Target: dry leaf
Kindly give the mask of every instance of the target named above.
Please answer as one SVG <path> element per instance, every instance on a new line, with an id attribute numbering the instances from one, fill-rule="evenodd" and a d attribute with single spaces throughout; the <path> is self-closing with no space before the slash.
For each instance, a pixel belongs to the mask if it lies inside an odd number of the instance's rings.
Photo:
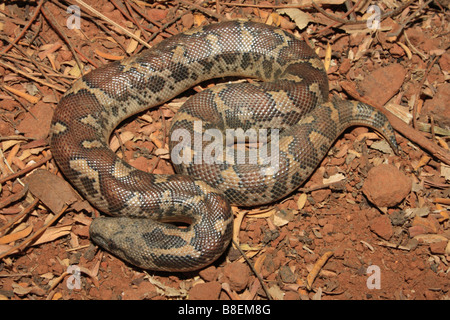
<path id="1" fill-rule="evenodd" d="M 427 233 L 435 234 L 437 233 L 439 229 L 439 225 L 437 220 L 433 219 L 424 218 L 419 216 L 415 216 L 411 224 L 414 227 L 422 227 L 426 234 Z"/>
<path id="2" fill-rule="evenodd" d="M 329 42 L 327 44 L 325 56 L 324 61 L 325 70 L 328 71 L 331 63 L 331 60 L 332 48 Z"/>
<path id="3" fill-rule="evenodd" d="M 14 158 L 15 158 L 16 155 L 19 150 L 20 146 L 21 145 L 18 144 L 14 145 L 7 157 L 6 159 L 7 163 L 12 163 Z"/>
<path id="4" fill-rule="evenodd" d="M 28 149 L 24 150 L 20 156 L 17 158 L 22 161 L 23 161 L 29 157 L 29 156 L 33 155 L 37 155 L 41 153 L 46 147 L 40 147 L 38 148 Z"/>
<path id="5" fill-rule="evenodd" d="M 392 151 L 392 149 L 388 142 L 385 140 L 380 140 L 375 142 L 370 145 L 370 148 L 380 151 L 386 154 L 390 154 Z"/>
<path id="6" fill-rule="evenodd" d="M 240 248 L 244 251 L 248 252 L 249 251 L 258 251 L 254 253 L 256 254 L 260 252 L 259 251 L 265 246 L 262 244 L 260 244 L 256 246 L 251 246 L 245 243 L 244 244 L 240 244 Z"/>
<path id="7" fill-rule="evenodd" d="M 265 255 L 267 254 L 261 254 L 256 260 L 254 264 L 254 267 L 257 272 L 260 273 L 262 269 L 262 266 L 267 256 Z"/>
<path id="8" fill-rule="evenodd" d="M 170 153 L 168 149 L 163 148 L 159 148 L 154 151 L 154 153 L 155 155 L 160 157 L 164 159 L 170 159 Z"/>
<path id="9" fill-rule="evenodd" d="M 358 46 L 358 50 L 356 54 L 355 55 L 354 60 L 358 60 L 365 54 L 367 50 L 370 46 L 373 40 L 372 37 L 366 37 L 361 44 L 361 45 Z"/>
<path id="10" fill-rule="evenodd" d="M 294 217 L 293 213 L 289 210 L 280 210 L 282 211 L 277 211 L 273 216 L 273 222 L 275 226 L 280 227 L 285 225 L 292 221 Z"/>
<path id="11" fill-rule="evenodd" d="M 54 278 L 55 276 L 52 272 L 49 272 L 42 274 L 39 276 L 45 279 L 50 280 Z"/>
<path id="12" fill-rule="evenodd" d="M 378 134 L 374 132 L 366 132 L 358 135 L 355 140 L 358 141 L 362 141 L 363 139 L 372 140 L 378 140 L 379 138 Z"/>
<path id="13" fill-rule="evenodd" d="M 46 170 L 38 169 L 25 178 L 26 183 L 29 185 L 29 189 L 32 194 L 43 202 L 53 213 L 58 214 L 66 205 L 70 205 L 75 202 L 81 200 L 81 199 L 69 184 L 64 179 L 53 174 Z"/>
<path id="14" fill-rule="evenodd" d="M 134 133 L 130 131 L 125 131 L 120 133 L 120 139 L 123 145 L 124 144 L 134 138 Z M 110 149 L 114 151 L 114 152 L 118 150 L 120 147 L 120 143 L 117 137 L 117 136 L 114 135 L 111 139 L 110 144 Z"/>
<path id="15" fill-rule="evenodd" d="M 153 284 L 156 288 L 157 293 L 161 295 L 164 295 L 168 297 L 183 297 L 187 295 L 187 291 L 184 288 L 176 289 L 170 286 L 165 285 L 161 282 L 150 276 L 146 277 L 152 285 Z"/>
<path id="16" fill-rule="evenodd" d="M 129 54 L 133 53 L 136 49 L 138 45 L 138 41 L 132 38 L 126 50 L 127 53 Z M 139 38 L 140 38 L 141 34 L 141 30 L 139 28 L 137 31 L 136 29 L 135 36 Z"/>
<path id="17" fill-rule="evenodd" d="M 314 2 L 319 5 L 327 4 L 328 5 L 337 5 L 341 4 L 345 2 L 345 0 L 315 0 Z M 302 7 L 312 7 L 312 0 L 298 0 L 294 2 Z"/>
<path id="18" fill-rule="evenodd" d="M 248 213 L 249 216 L 251 216 L 251 218 L 259 219 L 260 218 L 266 218 L 270 217 L 276 213 L 277 211 L 277 209 L 273 208 L 269 208 L 265 210 L 253 210 Z"/>
<path id="19" fill-rule="evenodd" d="M 196 14 L 195 16 L 194 14 L 194 24 L 195 26 L 199 26 L 203 24 L 202 23 L 206 21 L 206 17 L 203 15 Z"/>
<path id="20" fill-rule="evenodd" d="M 322 296 L 322 288 L 319 287 L 313 296 L 311 300 L 321 300 Z"/>
<path id="21" fill-rule="evenodd" d="M 440 164 L 441 168 L 440 176 L 444 177 L 447 180 L 445 181 L 450 181 L 450 166 L 449 166 L 445 164 L 442 163 Z"/>
<path id="22" fill-rule="evenodd" d="M 273 299 L 276 300 L 283 300 L 284 298 L 284 292 L 276 285 L 271 285 L 273 286 L 269 287 L 268 291 Z"/>
<path id="23" fill-rule="evenodd" d="M 345 0 L 319 0 L 315 1 L 315 3 L 321 5 L 319 4 L 323 4 L 336 5 L 341 4 L 345 2 Z M 307 2 L 313 2 L 311 1 L 304 1 Z"/>
<path id="24" fill-rule="evenodd" d="M 440 137 L 436 137 L 436 140 L 438 140 L 438 142 L 445 150 L 449 150 L 449 146 L 447 142 L 443 139 Z M 450 134 L 446 134 L 446 135 L 450 135 Z M 441 130 L 446 130 L 444 129 L 443 129 Z M 448 131 L 447 129 L 446 131 Z"/>
<path id="25" fill-rule="evenodd" d="M 153 123 L 153 119 L 149 114 L 145 114 L 141 116 L 140 119 L 141 119 L 149 123 Z"/>
<path id="26" fill-rule="evenodd" d="M 406 45 L 401 42 L 397 42 L 398 45 L 402 47 L 402 48 L 405 52 L 409 60 L 413 59 L 412 58 L 412 54 L 410 50 Z"/>
<path id="27" fill-rule="evenodd" d="M 335 183 L 346 179 L 345 175 L 341 174 L 342 173 L 338 173 L 333 175 L 328 178 L 324 178 L 323 180 L 323 184 L 326 184 Z"/>
<path id="28" fill-rule="evenodd" d="M 239 245 L 239 233 L 241 225 L 243 219 L 247 213 L 247 211 L 245 210 L 238 210 L 238 208 L 236 207 L 232 207 L 233 213 L 234 211 L 235 218 L 233 222 L 233 239 L 235 243 Z"/>
<path id="29" fill-rule="evenodd" d="M 70 69 L 69 74 L 70 75 L 75 77 L 78 78 L 81 76 L 81 70 L 79 69 L 78 64 L 74 64 L 74 66 Z"/>
<path id="30" fill-rule="evenodd" d="M 0 244 L 7 244 L 21 239 L 26 237 L 30 234 L 32 230 L 32 226 L 29 226 L 24 229 L 20 231 L 6 235 L 0 238 Z"/>
<path id="31" fill-rule="evenodd" d="M 284 9 L 280 9 L 276 11 L 279 13 L 288 15 L 295 23 L 300 30 L 303 30 L 308 24 L 312 20 L 309 14 L 306 13 L 296 8 L 286 8 Z"/>
<path id="32" fill-rule="evenodd" d="M 48 56 L 47 57 L 50 62 L 51 65 L 53 70 L 58 71 L 60 69 L 60 65 L 58 61 L 55 59 L 55 55 L 54 53 L 50 53 L 46 55 Z"/>
<path id="33" fill-rule="evenodd" d="M 313 283 L 316 277 L 322 268 L 328 260 L 333 254 L 333 252 L 332 251 L 328 251 L 319 258 L 316 262 L 310 273 L 308 274 L 307 279 L 307 283 L 306 283 L 308 290 L 311 290 L 312 286 Z"/>
<path id="34" fill-rule="evenodd" d="M 450 216 L 449 211 L 445 210 L 442 209 L 439 213 L 440 217 L 437 218 L 437 220 L 441 223 L 445 221 L 450 220 Z M 437 204 L 436 207 L 438 206 Z"/>
<path id="35" fill-rule="evenodd" d="M 398 104 L 392 103 L 387 103 L 385 106 L 386 109 L 395 115 L 399 118 L 404 122 L 408 124 L 410 124 L 412 120 L 412 115 L 409 111 L 409 108 Z"/>
<path id="36" fill-rule="evenodd" d="M 425 217 L 429 215 L 430 209 L 427 207 L 423 207 L 421 208 L 409 208 L 405 209 L 406 216 L 409 217 Z"/>
<path id="37" fill-rule="evenodd" d="M 334 157 L 339 158 L 341 158 L 345 156 L 346 154 L 347 156 L 349 146 L 346 144 L 345 144 L 341 146 L 339 151 L 335 154 L 334 153 Z"/>
<path id="38" fill-rule="evenodd" d="M 99 56 L 100 56 L 106 59 L 115 61 L 116 60 L 121 60 L 125 57 L 123 56 L 118 56 L 106 53 L 101 51 L 97 49 L 95 49 L 95 53 Z"/>
<path id="39" fill-rule="evenodd" d="M 302 193 L 299 197 L 297 201 L 297 208 L 298 210 L 302 210 L 305 205 L 307 200 L 307 196 L 306 193 Z"/>
<path id="40" fill-rule="evenodd" d="M 40 48 L 40 50 L 44 50 L 38 54 L 38 57 L 41 59 L 39 60 L 44 60 L 45 57 L 54 52 L 55 52 L 62 47 L 62 43 L 58 41 L 59 42 L 43 45 Z"/>
<path id="41" fill-rule="evenodd" d="M 30 293 L 33 288 L 34 287 L 27 287 L 27 284 L 22 284 L 12 283 L 13 292 L 18 295 L 25 295 L 29 293 Z"/>
<path id="42" fill-rule="evenodd" d="M 142 8 L 149 7 L 153 6 L 154 4 L 147 3 L 146 1 L 134 0 L 135 3 Z"/>
<path id="43" fill-rule="evenodd" d="M 63 298 L 62 294 L 59 292 L 57 292 L 53 295 L 52 300 L 59 300 Z"/>
<path id="44" fill-rule="evenodd" d="M 50 227 L 46 229 L 44 233 L 34 242 L 33 241 L 33 245 L 38 245 L 43 243 L 50 242 L 56 239 L 64 236 L 70 233 L 72 226 L 70 225 L 66 225 L 64 226 Z"/>
<path id="45" fill-rule="evenodd" d="M 14 146 L 23 142 L 22 140 L 7 140 L 2 142 L 2 151 L 4 152 L 8 150 L 10 148 Z"/>
<path id="46" fill-rule="evenodd" d="M 33 96 L 21 91 L 11 87 L 4 85 L 3 84 L 3 88 L 7 90 L 16 95 L 25 99 L 31 103 L 36 104 L 40 99 L 39 97 Z"/>
<path id="47" fill-rule="evenodd" d="M 421 234 L 413 237 L 413 239 L 417 240 L 421 242 L 429 244 L 443 241 L 447 241 L 449 240 L 445 237 L 441 235 L 437 234 Z"/>
<path id="48" fill-rule="evenodd" d="M 425 166 L 431 159 L 431 157 L 430 157 L 425 154 L 426 155 L 423 155 L 417 164 L 414 168 L 414 170 L 418 170 L 421 167 Z"/>
<path id="49" fill-rule="evenodd" d="M 8 245 L 4 245 L 0 244 L 0 255 L 4 254 L 5 252 L 9 252 L 13 247 L 14 246 Z M 12 252 L 9 253 L 12 254 L 16 252 L 18 251 L 16 250 Z"/>
<path id="50" fill-rule="evenodd" d="M 151 134 L 150 135 L 150 140 L 154 143 L 157 148 L 161 148 L 163 147 L 163 143 L 158 139 L 157 134 L 153 133 Z"/>
<path id="51" fill-rule="evenodd" d="M 73 217 L 73 220 L 86 226 L 89 226 L 91 224 L 92 220 L 92 218 L 88 217 L 82 213 L 80 214 L 78 214 Z"/>

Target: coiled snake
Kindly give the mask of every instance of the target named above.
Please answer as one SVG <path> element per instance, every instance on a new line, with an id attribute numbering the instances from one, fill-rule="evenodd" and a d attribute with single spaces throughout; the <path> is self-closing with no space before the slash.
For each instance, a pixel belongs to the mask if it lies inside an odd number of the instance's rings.
<path id="1" fill-rule="evenodd" d="M 251 206 L 273 202 L 289 194 L 303 183 L 319 164 L 336 138 L 348 127 L 357 125 L 372 126 L 387 139 L 393 148 L 397 146 L 392 128 L 383 114 L 362 103 L 343 101 L 327 102 L 328 90 L 327 76 L 321 61 L 307 44 L 281 29 L 254 22 L 230 21 L 206 26 L 178 34 L 135 56 L 94 70 L 75 82 L 59 102 L 51 126 L 51 149 L 57 163 L 64 174 L 89 202 L 100 210 L 113 216 L 94 219 L 89 231 L 93 241 L 123 259 L 141 268 L 157 270 L 182 271 L 198 269 L 212 262 L 224 252 L 231 240 L 233 216 L 230 205 Z M 155 175 L 137 170 L 125 162 L 109 149 L 108 140 L 113 129 L 122 121 L 132 115 L 163 103 L 196 84 L 209 79 L 226 76 L 239 76 L 259 79 L 263 82 L 224 84 L 205 90 L 189 99 L 174 117 L 171 130 L 172 148 L 186 147 L 179 154 L 184 161 L 175 165 L 180 175 Z M 247 133 L 244 159 L 237 152 L 226 158 L 237 145 L 232 143 L 222 152 L 215 147 L 221 138 L 210 134 L 213 127 L 226 132 L 231 129 Z M 270 137 L 266 142 L 266 156 L 249 152 L 250 128 L 255 128 L 254 134 L 266 133 Z M 182 228 L 170 222 L 185 222 L 189 226 Z M 195 138 L 199 136 L 200 145 L 195 146 Z"/>

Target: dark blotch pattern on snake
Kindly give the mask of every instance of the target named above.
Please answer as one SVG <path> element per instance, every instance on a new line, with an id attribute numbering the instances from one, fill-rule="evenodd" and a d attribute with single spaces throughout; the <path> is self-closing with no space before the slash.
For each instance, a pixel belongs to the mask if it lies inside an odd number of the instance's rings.
<path id="1" fill-rule="evenodd" d="M 310 175 L 321 161 L 336 138 L 348 127 L 358 125 L 370 126 L 377 130 L 396 148 L 394 133 L 385 116 L 371 107 L 357 102 L 339 101 L 327 102 L 328 84 L 325 70 L 319 58 L 307 44 L 281 29 L 258 23 L 231 21 L 194 29 L 169 38 L 141 54 L 96 69 L 75 82 L 62 98 L 55 112 L 51 127 L 51 147 L 53 155 L 63 173 L 88 201 L 100 210 L 112 216 L 94 219 L 90 229 L 90 235 L 94 242 L 123 259 L 141 268 L 172 271 L 184 271 L 202 268 L 220 256 L 228 246 L 232 233 L 232 214 L 230 205 L 251 206 L 273 202 L 295 191 Z M 220 153 L 216 148 L 211 154 L 217 160 L 212 163 L 189 161 L 175 165 L 178 175 L 155 175 L 137 170 L 116 156 L 108 147 L 108 140 L 113 129 L 126 118 L 169 100 L 194 85 L 209 79 L 226 76 L 236 76 L 256 78 L 262 82 L 223 84 L 203 91 L 188 100 L 173 119 L 171 133 L 187 132 L 205 135 L 214 127 L 224 133 L 229 129 L 240 129 L 247 134 L 265 132 L 269 138 L 276 132 L 278 150 L 276 154 L 269 148 L 266 158 L 259 156 L 256 160 L 249 155 L 240 158 L 237 152 L 229 158 L 219 158 Z M 184 142 L 191 146 L 191 160 L 200 155 L 187 138 Z M 181 228 L 169 222 L 185 221 L 189 227 Z M 209 141 L 203 141 L 202 150 L 208 150 Z M 170 142 L 175 149 L 180 141 Z M 201 122 L 200 133 L 194 126 Z M 277 161 L 262 161 L 268 157 Z"/>

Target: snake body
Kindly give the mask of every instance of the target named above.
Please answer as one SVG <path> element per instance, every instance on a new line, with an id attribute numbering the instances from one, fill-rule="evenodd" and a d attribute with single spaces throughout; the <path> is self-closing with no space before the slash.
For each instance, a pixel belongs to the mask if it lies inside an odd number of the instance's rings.
<path id="1" fill-rule="evenodd" d="M 93 241 L 119 257 L 141 268 L 170 271 L 184 271 L 202 268 L 220 256 L 228 246 L 232 233 L 232 205 L 251 206 L 273 202 L 289 194 L 303 183 L 319 164 L 336 138 L 349 126 L 363 125 L 375 128 L 396 148 L 394 132 L 384 115 L 370 106 L 358 102 L 342 101 L 327 102 L 328 90 L 327 76 L 321 61 L 307 44 L 281 29 L 254 22 L 230 21 L 193 29 L 167 39 L 138 55 L 99 68 L 78 79 L 61 99 L 55 111 L 51 127 L 51 150 L 60 169 L 85 198 L 100 210 L 112 216 L 95 218 L 90 228 L 90 236 Z M 253 163 L 249 150 L 243 159 L 235 154 L 230 158 L 218 158 L 220 150 L 216 149 L 212 152 L 217 162 L 193 161 L 200 154 L 187 137 L 184 142 L 191 147 L 191 161 L 174 165 L 180 174 L 172 175 L 155 175 L 135 169 L 116 155 L 108 146 L 109 135 L 119 123 L 132 115 L 169 100 L 196 84 L 209 79 L 226 76 L 239 76 L 259 79 L 263 82 L 224 84 L 205 90 L 189 99 L 173 118 L 171 133 L 190 133 L 192 138 L 199 134 L 207 134 L 212 127 L 221 130 L 255 128 L 255 134 L 266 132 L 274 140 L 272 133 L 277 133 L 277 153 L 269 149 L 268 156 L 277 156 L 276 167 L 259 156 Z M 189 225 L 183 229 L 171 222 L 184 222 Z M 207 148 L 210 140 L 203 138 L 201 147 Z M 176 148 L 180 140 L 172 139 L 171 147 Z M 195 123 L 202 123 L 201 129 L 195 128 Z"/>

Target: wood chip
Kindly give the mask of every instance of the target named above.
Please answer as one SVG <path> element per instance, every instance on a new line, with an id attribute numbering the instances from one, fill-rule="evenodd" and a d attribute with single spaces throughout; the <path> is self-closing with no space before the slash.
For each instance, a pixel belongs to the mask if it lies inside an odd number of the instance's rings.
<path id="1" fill-rule="evenodd" d="M 307 284 L 307 289 L 310 290 L 312 289 L 312 284 L 322 268 L 331 256 L 334 254 L 333 251 L 328 251 L 319 258 L 310 272 L 307 277 L 307 281 L 306 286 Z"/>

